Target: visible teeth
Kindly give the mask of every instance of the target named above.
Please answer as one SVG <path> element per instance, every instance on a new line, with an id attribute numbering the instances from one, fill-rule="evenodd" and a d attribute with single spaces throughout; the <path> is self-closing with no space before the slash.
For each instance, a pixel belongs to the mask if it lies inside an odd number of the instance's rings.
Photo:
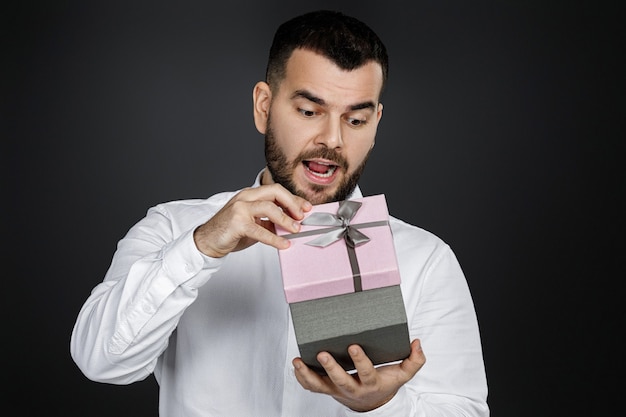
<path id="1" fill-rule="evenodd" d="M 328 171 L 326 173 L 322 173 L 316 172 L 310 169 L 309 169 L 307 165 L 305 165 L 308 171 L 314 175 L 319 177 L 322 178 L 327 178 L 333 175 L 337 167 L 337 166 L 332 165 L 328 165 L 329 167 Z"/>

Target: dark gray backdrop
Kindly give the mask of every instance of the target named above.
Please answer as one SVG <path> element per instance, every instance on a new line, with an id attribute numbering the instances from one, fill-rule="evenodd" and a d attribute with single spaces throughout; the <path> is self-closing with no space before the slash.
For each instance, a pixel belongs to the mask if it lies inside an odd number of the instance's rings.
<path id="1" fill-rule="evenodd" d="M 283 1 L 245 2 L 233 0 L 219 4 L 203 2 L 32 2 L 3 11 L 2 120 L 3 253 L 5 394 L 19 415 L 110 416 L 156 416 L 157 387 L 153 377 L 125 388 L 99 384 L 83 378 L 69 357 L 69 337 L 76 314 L 92 288 L 103 278 L 118 239 L 154 204 L 172 199 L 201 197 L 249 185 L 263 164 L 263 139 L 253 127 L 251 94 L 254 83 L 263 78 L 266 55 L 276 26 L 290 16 L 319 7 L 346 10 L 370 24 L 387 44 L 391 60 L 390 81 L 383 99 L 385 108 L 375 150 L 360 185 L 366 195 L 386 193 L 391 214 L 438 234 L 454 248 L 471 286 L 481 327 L 493 416 L 597 415 L 616 398 L 617 387 L 608 383 L 624 362 L 609 355 L 618 335 L 618 305 L 609 302 L 613 283 L 624 279 L 618 269 L 622 229 L 620 200 L 625 184 L 615 162 L 624 148 L 618 141 L 615 120 L 623 120 L 623 97 L 617 106 L 616 73 L 618 42 L 617 12 L 600 3 L 501 1 L 327 2 L 302 3 Z"/>

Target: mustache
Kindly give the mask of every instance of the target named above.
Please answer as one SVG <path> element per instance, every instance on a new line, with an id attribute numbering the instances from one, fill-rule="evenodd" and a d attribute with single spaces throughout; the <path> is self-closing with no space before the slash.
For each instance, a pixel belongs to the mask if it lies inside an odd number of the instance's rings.
<path id="1" fill-rule="evenodd" d="M 316 149 L 312 150 L 301 153 L 294 161 L 294 167 L 306 160 L 315 159 L 317 158 L 324 159 L 331 161 L 336 165 L 346 170 L 348 169 L 348 163 L 346 159 L 340 154 L 333 149 L 323 147 Z"/>

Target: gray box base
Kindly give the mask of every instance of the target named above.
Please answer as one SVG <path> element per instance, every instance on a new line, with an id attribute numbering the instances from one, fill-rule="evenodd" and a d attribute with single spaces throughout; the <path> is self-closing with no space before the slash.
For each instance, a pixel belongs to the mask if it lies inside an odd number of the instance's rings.
<path id="1" fill-rule="evenodd" d="M 348 345 L 359 344 L 375 365 L 406 359 L 410 352 L 410 340 L 405 309 L 399 285 L 289 304 L 302 360 L 310 367 L 319 373 L 324 374 L 324 370 L 316 359 L 317 354 L 322 351 L 328 351 L 346 371 L 354 370 L 354 366 L 347 352 Z"/>

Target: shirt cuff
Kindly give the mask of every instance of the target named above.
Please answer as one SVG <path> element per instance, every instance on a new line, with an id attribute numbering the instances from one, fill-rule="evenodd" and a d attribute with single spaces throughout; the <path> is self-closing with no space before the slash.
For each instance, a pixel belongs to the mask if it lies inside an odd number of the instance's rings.
<path id="1" fill-rule="evenodd" d="M 395 417 L 408 415 L 406 408 L 406 389 L 401 386 L 395 396 L 389 401 L 380 407 L 367 412 L 359 412 L 349 409 L 346 412 L 346 417 Z"/>
<path id="2" fill-rule="evenodd" d="M 224 258 L 212 258 L 205 255 L 197 248 L 193 236 L 193 229 L 184 233 L 177 239 L 164 247 L 163 252 L 163 268 L 170 273 L 172 277 L 177 277 L 176 285 L 185 285 L 198 288 L 204 284 L 212 274 L 199 274 L 201 270 L 209 270 L 209 272 L 213 272 L 219 269 L 223 263 Z"/>

